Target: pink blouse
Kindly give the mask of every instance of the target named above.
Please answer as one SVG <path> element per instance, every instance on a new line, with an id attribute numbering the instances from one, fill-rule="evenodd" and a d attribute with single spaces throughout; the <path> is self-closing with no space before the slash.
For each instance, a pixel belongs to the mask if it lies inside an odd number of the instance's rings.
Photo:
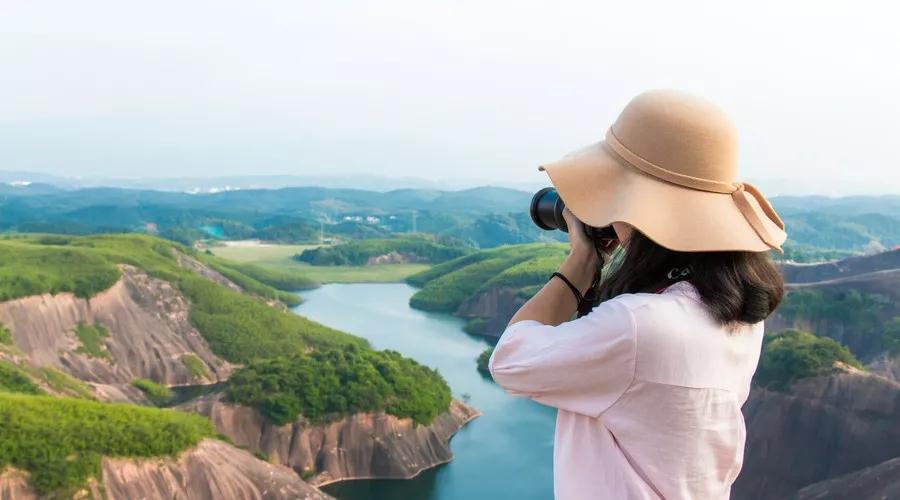
<path id="1" fill-rule="evenodd" d="M 534 321 L 520 321 L 507 328 L 491 356 L 490 369 L 496 382 L 512 394 L 558 408 L 554 452 L 554 488 L 556 499 L 727 499 L 742 464 L 746 430 L 740 408 L 749 394 L 750 382 L 759 358 L 764 324 L 721 326 L 710 316 L 692 284 L 679 281 L 660 294 L 627 294 L 601 304 L 585 317 L 553 327 Z"/>

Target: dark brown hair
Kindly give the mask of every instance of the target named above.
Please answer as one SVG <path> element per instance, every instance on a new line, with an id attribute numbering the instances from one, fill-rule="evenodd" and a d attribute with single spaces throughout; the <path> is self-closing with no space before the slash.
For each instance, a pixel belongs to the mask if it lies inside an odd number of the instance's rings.
<path id="1" fill-rule="evenodd" d="M 782 300 L 784 287 L 782 275 L 770 258 L 768 252 L 727 251 L 715 252 L 680 252 L 666 249 L 635 229 L 629 239 L 621 265 L 604 278 L 599 291 L 599 299 L 603 301 L 624 293 L 655 292 L 680 279 L 688 280 L 696 287 L 702 300 L 716 320 L 723 324 L 732 322 L 755 323 L 763 320 L 773 312 Z M 691 272 L 682 278 L 678 277 L 679 272 L 688 267 Z M 670 279 L 670 273 L 673 269 L 677 270 Z"/>

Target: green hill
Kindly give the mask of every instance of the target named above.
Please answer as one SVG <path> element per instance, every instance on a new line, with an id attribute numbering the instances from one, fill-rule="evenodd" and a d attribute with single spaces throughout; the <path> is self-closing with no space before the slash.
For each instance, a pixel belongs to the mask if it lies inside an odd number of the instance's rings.
<path id="1" fill-rule="evenodd" d="M 454 312 L 466 300 L 489 288 L 505 286 L 519 289 L 525 294 L 534 293 L 533 287 L 545 283 L 551 273 L 555 271 L 567 253 L 567 246 L 560 244 L 539 244 L 507 246 L 481 251 L 440 264 L 409 278 L 408 283 L 423 288 L 414 294 L 410 301 L 411 307 L 429 311 L 444 312 Z"/>
<path id="2" fill-rule="evenodd" d="M 832 370 L 835 362 L 840 362 L 858 369 L 862 368 L 861 364 L 846 347 L 830 338 L 818 337 L 810 333 L 796 330 L 787 330 L 774 334 L 766 335 L 763 344 L 763 352 L 758 370 L 753 381 L 760 385 L 782 390 L 798 379 L 816 376 Z"/>
<path id="3" fill-rule="evenodd" d="M 295 257 L 299 261 L 319 266 L 351 265 L 355 266 L 366 265 L 373 259 L 387 256 L 410 262 L 441 263 L 470 253 L 474 250 L 460 245 L 444 242 L 432 236 L 420 235 L 404 235 L 399 237 L 380 239 L 356 240 L 334 246 L 329 246 L 306 249 L 299 255 Z"/>
<path id="4" fill-rule="evenodd" d="M 202 438 L 214 436 L 213 426 L 209 420 L 201 416 L 168 410 L 151 409 L 127 404 L 108 404 L 76 399 L 0 392 L 0 471 L 10 466 L 30 472 L 29 483 L 39 494 L 56 497 L 69 497 L 84 484 L 88 477 L 99 475 L 102 456 L 129 457 L 170 456 L 196 445 Z"/>
<path id="5" fill-rule="evenodd" d="M 426 423 L 449 407 L 451 395 L 446 383 L 437 373 L 395 353 L 372 351 L 366 340 L 323 326 L 271 304 L 280 295 L 275 289 L 242 272 L 241 267 L 162 239 L 132 234 L 81 237 L 28 235 L 0 239 L 0 298 L 4 301 L 36 294 L 69 292 L 87 299 L 107 289 L 119 279 L 121 265 L 134 266 L 175 286 L 189 301 L 189 320 L 219 357 L 244 366 L 228 389 L 234 400 L 255 406 L 274 419 L 301 414 L 312 420 L 358 411 L 381 410 Z M 213 434 L 210 423 L 202 417 L 170 411 L 35 395 L 13 395 L 9 391 L 38 394 L 47 386 L 54 393 L 88 395 L 59 371 L 0 363 L 0 469 L 9 464 L 31 472 L 31 485 L 42 493 L 71 490 L 97 471 L 102 456 L 153 456 L 174 454 Z M 223 273 L 249 293 L 242 293 L 215 282 L 182 265 L 189 257 Z M 138 379 L 134 384 L 161 402 L 168 399 L 161 386 Z M 0 335 L 1 349 L 10 349 L 8 335 Z M 82 334 L 92 338 L 104 335 L 89 328 Z"/>

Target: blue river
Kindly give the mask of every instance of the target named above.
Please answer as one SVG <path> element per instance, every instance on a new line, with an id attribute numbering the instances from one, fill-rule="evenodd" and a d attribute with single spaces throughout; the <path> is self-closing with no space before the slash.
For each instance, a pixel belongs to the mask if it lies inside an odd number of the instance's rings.
<path id="1" fill-rule="evenodd" d="M 424 364 L 438 369 L 448 382 L 456 398 L 467 402 L 484 414 L 458 432 L 450 442 L 455 457 L 450 463 L 428 470 L 409 480 L 364 480 L 346 481 L 326 486 L 323 490 L 341 500 L 415 500 L 419 499 L 470 500 L 485 498 L 552 499 L 552 451 L 555 410 L 524 399 L 511 397 L 476 369 L 475 359 L 489 345 L 487 340 L 464 333 L 462 320 L 450 316 L 423 312 L 409 308 L 408 302 L 415 289 L 405 284 L 331 284 L 302 294 L 304 301 L 295 312 L 326 325 L 366 338 L 375 348 L 395 350 Z"/>

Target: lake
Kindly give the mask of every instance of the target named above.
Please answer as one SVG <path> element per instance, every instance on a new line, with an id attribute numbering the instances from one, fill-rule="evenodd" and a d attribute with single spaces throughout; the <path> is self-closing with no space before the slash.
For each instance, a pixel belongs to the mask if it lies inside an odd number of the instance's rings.
<path id="1" fill-rule="evenodd" d="M 405 500 L 418 499 L 469 500 L 481 498 L 552 499 L 552 446 L 556 411 L 525 399 L 511 397 L 476 369 L 475 359 L 489 345 L 486 340 L 462 332 L 464 321 L 458 318 L 410 309 L 408 302 L 415 289 L 405 284 L 331 284 L 303 293 L 304 303 L 293 310 L 323 324 L 366 338 L 377 349 L 392 349 L 440 371 L 448 382 L 455 398 L 466 401 L 484 414 L 460 430 L 450 442 L 455 457 L 450 463 L 428 470 L 409 480 L 366 480 L 346 481 L 322 487 L 324 491 L 342 500 Z"/>

